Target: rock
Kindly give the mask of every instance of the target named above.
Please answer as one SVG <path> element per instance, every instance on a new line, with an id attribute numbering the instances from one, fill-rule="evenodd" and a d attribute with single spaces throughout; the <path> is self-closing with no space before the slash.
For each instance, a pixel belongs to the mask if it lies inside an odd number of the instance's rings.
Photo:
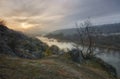
<path id="1" fill-rule="evenodd" d="M 14 52 L 12 50 L 9 46 L 6 45 L 4 41 L 0 41 L 0 54 L 5 54 L 15 56 Z"/>
<path id="2" fill-rule="evenodd" d="M 54 45 L 52 45 L 49 49 L 52 53 L 53 54 L 59 54 L 60 52 L 60 51 L 59 47 L 58 47 Z"/>
<path id="3" fill-rule="evenodd" d="M 70 55 L 73 61 L 80 63 L 83 63 L 84 59 L 84 57 L 81 50 L 75 49 L 73 49 L 67 53 L 71 54 Z"/>
<path id="4" fill-rule="evenodd" d="M 3 25 L 0 25 L 0 54 L 10 55 L 12 56 L 16 56 L 24 58 L 31 58 L 29 59 L 36 58 L 40 58 L 44 56 L 44 53 L 48 47 L 48 45 L 35 38 L 32 38 L 25 35 L 19 32 L 15 31 L 12 30 Z"/>

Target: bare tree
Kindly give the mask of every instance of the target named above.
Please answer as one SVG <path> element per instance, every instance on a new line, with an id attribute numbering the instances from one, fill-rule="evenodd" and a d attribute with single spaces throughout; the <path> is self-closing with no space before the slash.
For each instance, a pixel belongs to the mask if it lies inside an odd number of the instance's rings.
<path id="1" fill-rule="evenodd" d="M 89 19 L 85 21 L 83 22 L 85 23 L 81 23 L 80 26 L 76 23 L 76 26 L 79 37 L 79 41 L 78 45 L 81 45 L 81 50 L 83 54 L 84 58 L 88 58 L 92 57 L 96 55 L 94 51 L 95 51 L 96 48 L 95 43 L 95 37 L 97 37 L 97 30 L 95 28 L 91 27 L 92 25 L 92 24 Z M 80 48 L 76 45 L 75 47 L 78 49 Z"/>

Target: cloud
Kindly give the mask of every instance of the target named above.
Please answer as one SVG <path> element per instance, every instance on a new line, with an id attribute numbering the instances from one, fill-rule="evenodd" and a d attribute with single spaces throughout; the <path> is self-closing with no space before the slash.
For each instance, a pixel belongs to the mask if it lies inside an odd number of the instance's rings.
<path id="1" fill-rule="evenodd" d="M 65 28 L 74 27 L 74 24 L 75 22 L 84 20 L 89 17 L 91 17 L 93 20 L 95 24 L 99 24 L 110 23 L 118 22 L 120 19 L 120 0 L 33 0 L 0 0 L 0 17 L 8 21 L 8 25 L 10 25 L 10 27 L 15 29 L 18 30 L 23 30 L 21 27 L 22 23 L 26 23 L 27 24 L 35 26 L 25 30 L 27 31 L 31 31 L 40 32 L 41 30 L 44 31 L 50 31 L 58 29 Z M 114 20 L 111 19 L 114 18 Z M 104 19 L 104 23 L 103 21 Z M 111 17 L 113 18 L 110 18 Z M 36 29 L 37 28 L 39 29 Z"/>

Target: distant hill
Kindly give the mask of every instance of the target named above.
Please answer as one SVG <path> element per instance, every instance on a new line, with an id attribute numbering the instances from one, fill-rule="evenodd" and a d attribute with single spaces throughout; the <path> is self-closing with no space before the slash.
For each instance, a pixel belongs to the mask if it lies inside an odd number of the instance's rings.
<path id="1" fill-rule="evenodd" d="M 120 33 L 120 23 L 116 23 L 114 24 L 110 24 L 100 25 L 92 26 L 91 28 L 97 29 L 98 30 L 102 33 L 106 34 L 115 33 Z M 49 34 L 60 34 L 61 33 L 65 35 L 72 35 L 77 33 L 77 29 L 75 28 L 71 28 L 69 29 L 65 29 L 57 30 Z M 83 27 L 83 29 L 84 29 L 84 28 Z"/>
<path id="2" fill-rule="evenodd" d="M 95 35 L 96 33 L 100 35 L 99 36 L 99 37 L 94 36 L 94 32 L 93 33 L 93 37 L 94 41 L 96 44 L 97 45 L 95 46 L 108 48 L 120 50 L 119 47 L 120 49 L 120 23 L 115 23 L 117 24 L 109 24 L 103 25 L 91 26 L 91 29 L 94 29 L 98 31 L 96 32 L 95 31 Z M 64 29 L 55 31 L 46 35 L 46 37 L 50 38 L 54 38 L 60 40 L 60 41 L 64 41 L 78 43 L 80 42 L 79 38 L 80 40 L 79 32 L 78 34 L 77 28 L 72 28 L 68 29 Z M 82 28 L 83 30 L 85 29 L 83 28 Z M 85 34 L 84 36 L 86 36 Z"/>
<path id="3" fill-rule="evenodd" d="M 43 53 L 47 50 L 46 49 L 48 46 L 39 40 L 38 39 L 29 37 L 19 32 L 15 31 L 12 30 L 8 28 L 4 25 L 0 24 L 0 55 L 3 54 L 7 55 L 16 56 L 24 58 L 40 58 L 45 54 Z"/>

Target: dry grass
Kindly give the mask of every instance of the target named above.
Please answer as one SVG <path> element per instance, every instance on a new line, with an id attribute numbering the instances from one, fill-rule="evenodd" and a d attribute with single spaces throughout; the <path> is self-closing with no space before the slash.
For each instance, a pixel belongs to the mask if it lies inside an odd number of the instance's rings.
<path id="1" fill-rule="evenodd" d="M 75 63 L 71 61 L 68 61 L 67 59 L 56 57 L 48 57 L 43 59 L 37 60 L 32 60 L 24 59 L 13 57 L 4 56 L 0 56 L 0 79 L 113 79 L 111 78 L 107 75 L 108 76 L 104 76 L 104 74 L 108 74 L 106 73 L 102 70 L 97 69 L 97 68 L 94 70 L 93 71 L 94 67 L 92 70 L 92 67 L 84 66 L 79 66 Z"/>

